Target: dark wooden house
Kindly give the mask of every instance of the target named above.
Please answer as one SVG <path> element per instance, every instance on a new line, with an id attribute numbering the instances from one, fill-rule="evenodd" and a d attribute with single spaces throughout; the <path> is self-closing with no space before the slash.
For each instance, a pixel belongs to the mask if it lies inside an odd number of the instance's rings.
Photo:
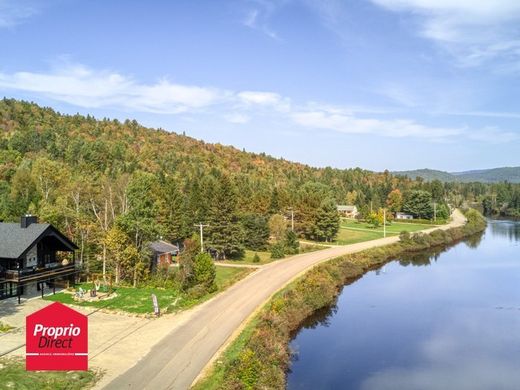
<path id="1" fill-rule="evenodd" d="M 152 258 L 151 267 L 152 271 L 157 269 L 157 267 L 166 265 L 170 265 L 174 263 L 174 259 L 179 253 L 179 247 L 165 241 L 159 240 L 160 241 L 151 242 L 149 245 L 152 254 Z"/>
<path id="2" fill-rule="evenodd" d="M 54 289 L 55 283 L 66 282 L 73 282 L 76 273 L 75 258 L 75 251 L 77 246 L 53 226 L 46 223 L 39 223 L 35 216 L 28 215 L 21 217 L 21 223 L 0 223 L 0 299 L 18 296 L 18 300 L 31 287 L 35 287 L 43 292 L 45 285 Z"/>

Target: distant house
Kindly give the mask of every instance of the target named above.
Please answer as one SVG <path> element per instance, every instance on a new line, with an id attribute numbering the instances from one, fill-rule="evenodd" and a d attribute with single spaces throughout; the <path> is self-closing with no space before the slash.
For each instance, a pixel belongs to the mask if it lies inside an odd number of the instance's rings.
<path id="1" fill-rule="evenodd" d="M 43 294 L 45 285 L 54 289 L 57 284 L 73 282 L 77 271 L 75 265 L 75 251 L 79 248 L 52 225 L 45 223 L 38 223 L 37 217 L 30 215 L 22 216 L 20 223 L 0 223 L 0 299 L 18 296 L 19 302 L 22 295 L 28 295 L 36 289 Z"/>
<path id="2" fill-rule="evenodd" d="M 179 247 L 177 246 L 162 240 L 149 243 L 149 247 L 152 253 L 152 261 L 151 266 L 152 270 L 156 270 L 158 266 L 163 265 L 170 265 L 174 263 L 174 259 L 179 253 Z"/>
<path id="3" fill-rule="evenodd" d="M 359 214 L 358 211 L 357 207 L 354 205 L 338 205 L 337 208 L 338 212 L 343 216 L 349 218 L 354 218 Z"/>
<path id="4" fill-rule="evenodd" d="M 414 219 L 413 215 L 404 213 L 402 212 L 396 212 L 395 220 L 410 220 Z"/>

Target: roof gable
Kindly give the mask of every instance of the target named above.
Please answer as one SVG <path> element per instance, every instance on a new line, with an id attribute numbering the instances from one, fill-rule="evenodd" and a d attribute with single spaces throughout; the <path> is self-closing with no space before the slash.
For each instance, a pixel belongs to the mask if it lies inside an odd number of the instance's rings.
<path id="1" fill-rule="evenodd" d="M 153 242 L 152 241 L 149 245 L 149 246 L 151 250 L 157 253 L 169 253 L 173 252 L 174 253 L 179 251 L 179 249 L 177 246 L 161 240 Z"/>
<path id="2" fill-rule="evenodd" d="M 51 225 L 46 223 L 34 223 L 25 228 L 22 228 L 19 223 L 0 223 L 0 258 L 17 259 L 24 255 L 39 239 L 47 233 L 51 232 L 72 249 L 77 249 L 74 243 L 73 243 Z"/>

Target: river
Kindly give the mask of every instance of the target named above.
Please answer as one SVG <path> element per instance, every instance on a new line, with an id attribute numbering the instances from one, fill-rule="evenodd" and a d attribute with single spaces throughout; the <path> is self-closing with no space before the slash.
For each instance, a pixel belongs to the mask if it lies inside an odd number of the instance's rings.
<path id="1" fill-rule="evenodd" d="M 520 222 L 490 220 L 484 233 L 449 247 L 412 256 L 405 256 L 376 271 L 372 271 L 352 284 L 344 287 L 335 304 L 311 317 L 297 333 L 290 344 L 295 354 L 287 379 L 288 389 L 431 390 L 466 389 L 477 390 L 520 389 Z"/>

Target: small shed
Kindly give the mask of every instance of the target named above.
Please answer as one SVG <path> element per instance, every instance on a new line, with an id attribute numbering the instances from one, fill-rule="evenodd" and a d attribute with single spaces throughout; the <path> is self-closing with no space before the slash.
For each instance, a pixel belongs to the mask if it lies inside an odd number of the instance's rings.
<path id="1" fill-rule="evenodd" d="M 165 265 L 170 265 L 175 262 L 174 258 L 179 254 L 179 247 L 175 245 L 162 240 L 149 243 L 149 247 L 152 253 L 152 261 L 151 266 L 152 270 L 156 270 L 158 266 Z"/>

